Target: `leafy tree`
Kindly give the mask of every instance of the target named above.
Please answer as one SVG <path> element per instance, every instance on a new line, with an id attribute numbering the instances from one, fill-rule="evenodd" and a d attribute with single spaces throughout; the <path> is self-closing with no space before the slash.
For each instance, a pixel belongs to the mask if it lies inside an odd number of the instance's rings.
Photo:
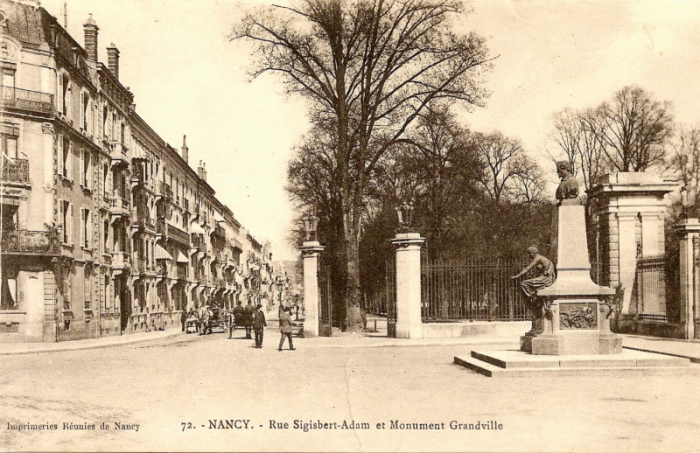
<path id="1" fill-rule="evenodd" d="M 483 39 L 472 33 L 466 35 L 455 33 L 452 23 L 466 12 L 462 0 L 379 0 L 371 2 L 362 0 L 298 0 L 292 7 L 272 6 L 249 10 L 230 35 L 231 39 L 247 39 L 253 42 L 257 58 L 252 69 L 253 78 L 270 71 L 280 74 L 289 93 L 298 93 L 308 99 L 313 116 L 335 125 L 333 158 L 336 163 L 343 223 L 343 247 L 347 265 L 348 283 L 346 293 L 348 306 L 360 303 L 359 247 L 368 181 L 379 161 L 407 132 L 429 103 L 442 99 L 450 99 L 465 105 L 479 104 L 486 93 L 481 87 L 483 73 L 489 68 L 487 52 Z M 348 326 L 355 331 L 359 325 L 359 318 L 348 319 Z"/>

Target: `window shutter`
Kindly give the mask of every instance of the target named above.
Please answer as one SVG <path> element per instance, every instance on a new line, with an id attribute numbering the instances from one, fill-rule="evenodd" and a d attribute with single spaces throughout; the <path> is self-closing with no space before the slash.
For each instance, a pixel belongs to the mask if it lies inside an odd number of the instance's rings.
<path id="1" fill-rule="evenodd" d="M 82 129 L 84 128 L 85 116 L 84 107 L 85 93 L 81 91 L 80 96 L 80 104 L 79 108 L 80 114 L 79 116 L 80 120 L 80 128 Z"/>
<path id="2" fill-rule="evenodd" d="M 74 211 L 72 203 L 69 203 L 68 217 L 67 222 L 68 240 L 68 244 L 73 244 L 73 229 L 72 231 L 73 223 Z"/>
<path id="3" fill-rule="evenodd" d="M 64 176 L 63 173 L 63 160 L 64 144 L 64 140 L 62 134 L 57 137 L 58 141 L 58 164 L 57 173 Z"/>
<path id="4" fill-rule="evenodd" d="M 93 234 L 92 230 L 93 224 L 92 212 L 89 210 L 87 211 L 88 221 L 88 225 L 87 230 L 88 234 L 87 245 L 88 248 L 92 248 L 92 242 Z"/>
<path id="5" fill-rule="evenodd" d="M 72 83 L 69 81 L 67 85 L 66 102 L 67 114 L 67 118 L 71 120 L 73 116 L 72 111 Z"/>
<path id="6" fill-rule="evenodd" d="M 86 153 L 87 163 L 87 179 L 86 184 L 89 189 L 92 189 L 93 185 L 93 183 L 92 185 L 94 175 L 93 174 L 93 166 L 91 153 L 87 149 Z"/>
<path id="7" fill-rule="evenodd" d="M 85 247 L 86 243 L 85 227 L 87 214 L 85 209 L 80 209 L 81 214 L 80 219 L 80 247 Z"/>
<path id="8" fill-rule="evenodd" d="M 59 72 L 57 76 L 57 110 L 62 113 L 64 105 L 63 104 L 64 97 L 63 94 L 63 74 Z"/>
<path id="9" fill-rule="evenodd" d="M 71 180 L 73 179 L 73 168 L 72 170 L 73 164 L 73 142 L 70 140 L 68 140 L 68 150 L 66 160 L 66 177 Z"/>
<path id="10" fill-rule="evenodd" d="M 62 234 L 61 238 L 61 242 L 65 242 L 64 239 L 66 236 L 66 226 L 64 223 L 64 202 L 63 200 L 59 200 L 59 206 L 58 221 L 58 225 L 62 230 L 61 234 Z"/>
<path id="11" fill-rule="evenodd" d="M 83 186 L 86 186 L 86 182 L 85 161 L 85 149 L 80 147 L 79 151 L 78 156 L 79 154 L 79 160 L 80 182 Z"/>

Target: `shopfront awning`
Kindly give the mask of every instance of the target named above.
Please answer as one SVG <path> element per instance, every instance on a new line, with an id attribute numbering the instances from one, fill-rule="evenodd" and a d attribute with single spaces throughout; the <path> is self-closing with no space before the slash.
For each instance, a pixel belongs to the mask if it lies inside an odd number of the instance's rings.
<path id="1" fill-rule="evenodd" d="M 155 248 L 155 259 L 158 260 L 168 260 L 172 261 L 173 257 L 162 247 L 156 243 Z"/>
<path id="2" fill-rule="evenodd" d="M 177 263 L 180 264 L 185 264 L 189 263 L 189 261 L 187 257 L 180 251 L 178 251 Z"/>

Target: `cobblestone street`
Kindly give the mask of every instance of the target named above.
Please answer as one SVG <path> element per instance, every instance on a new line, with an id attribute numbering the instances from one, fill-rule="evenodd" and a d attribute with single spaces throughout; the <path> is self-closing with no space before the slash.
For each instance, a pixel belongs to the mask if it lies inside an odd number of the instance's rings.
<path id="1" fill-rule="evenodd" d="M 253 349 L 251 341 L 218 334 L 210 336 L 180 335 L 144 343 L 100 349 L 5 356 L 1 383 L 0 442 L 3 450 L 189 450 L 444 451 L 692 451 L 700 443 L 700 398 L 697 394 L 698 365 L 692 365 L 694 372 L 676 377 L 604 378 L 487 378 L 451 364 L 454 355 L 468 354 L 473 344 L 408 347 L 345 347 L 361 338 L 295 339 L 296 351 L 277 352 L 278 333 L 268 329 L 263 350 Z M 18 430 L 25 424 L 57 424 L 56 430 Z M 412 430 L 413 424 L 433 425 L 432 429 Z M 471 429 L 451 429 L 460 423 Z M 343 422 L 355 427 L 360 429 L 343 429 Z M 111 429 L 99 429 L 103 422 Z"/>

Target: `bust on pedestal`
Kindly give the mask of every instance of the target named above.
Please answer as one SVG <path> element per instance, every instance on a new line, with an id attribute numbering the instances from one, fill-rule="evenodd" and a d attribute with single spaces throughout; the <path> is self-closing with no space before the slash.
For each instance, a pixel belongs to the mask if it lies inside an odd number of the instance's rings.
<path id="1" fill-rule="evenodd" d="M 609 318 L 613 310 L 611 304 L 615 291 L 610 288 L 597 285 L 591 280 L 585 224 L 585 208 L 578 202 L 578 183 L 571 173 L 571 167 L 568 161 L 557 162 L 558 173 L 562 181 L 557 191 L 557 261 L 556 279 L 552 285 L 538 290 L 533 318 L 533 329 L 521 338 L 521 350 L 536 355 L 571 355 L 616 354 L 622 351 L 621 338 L 610 331 Z"/>

